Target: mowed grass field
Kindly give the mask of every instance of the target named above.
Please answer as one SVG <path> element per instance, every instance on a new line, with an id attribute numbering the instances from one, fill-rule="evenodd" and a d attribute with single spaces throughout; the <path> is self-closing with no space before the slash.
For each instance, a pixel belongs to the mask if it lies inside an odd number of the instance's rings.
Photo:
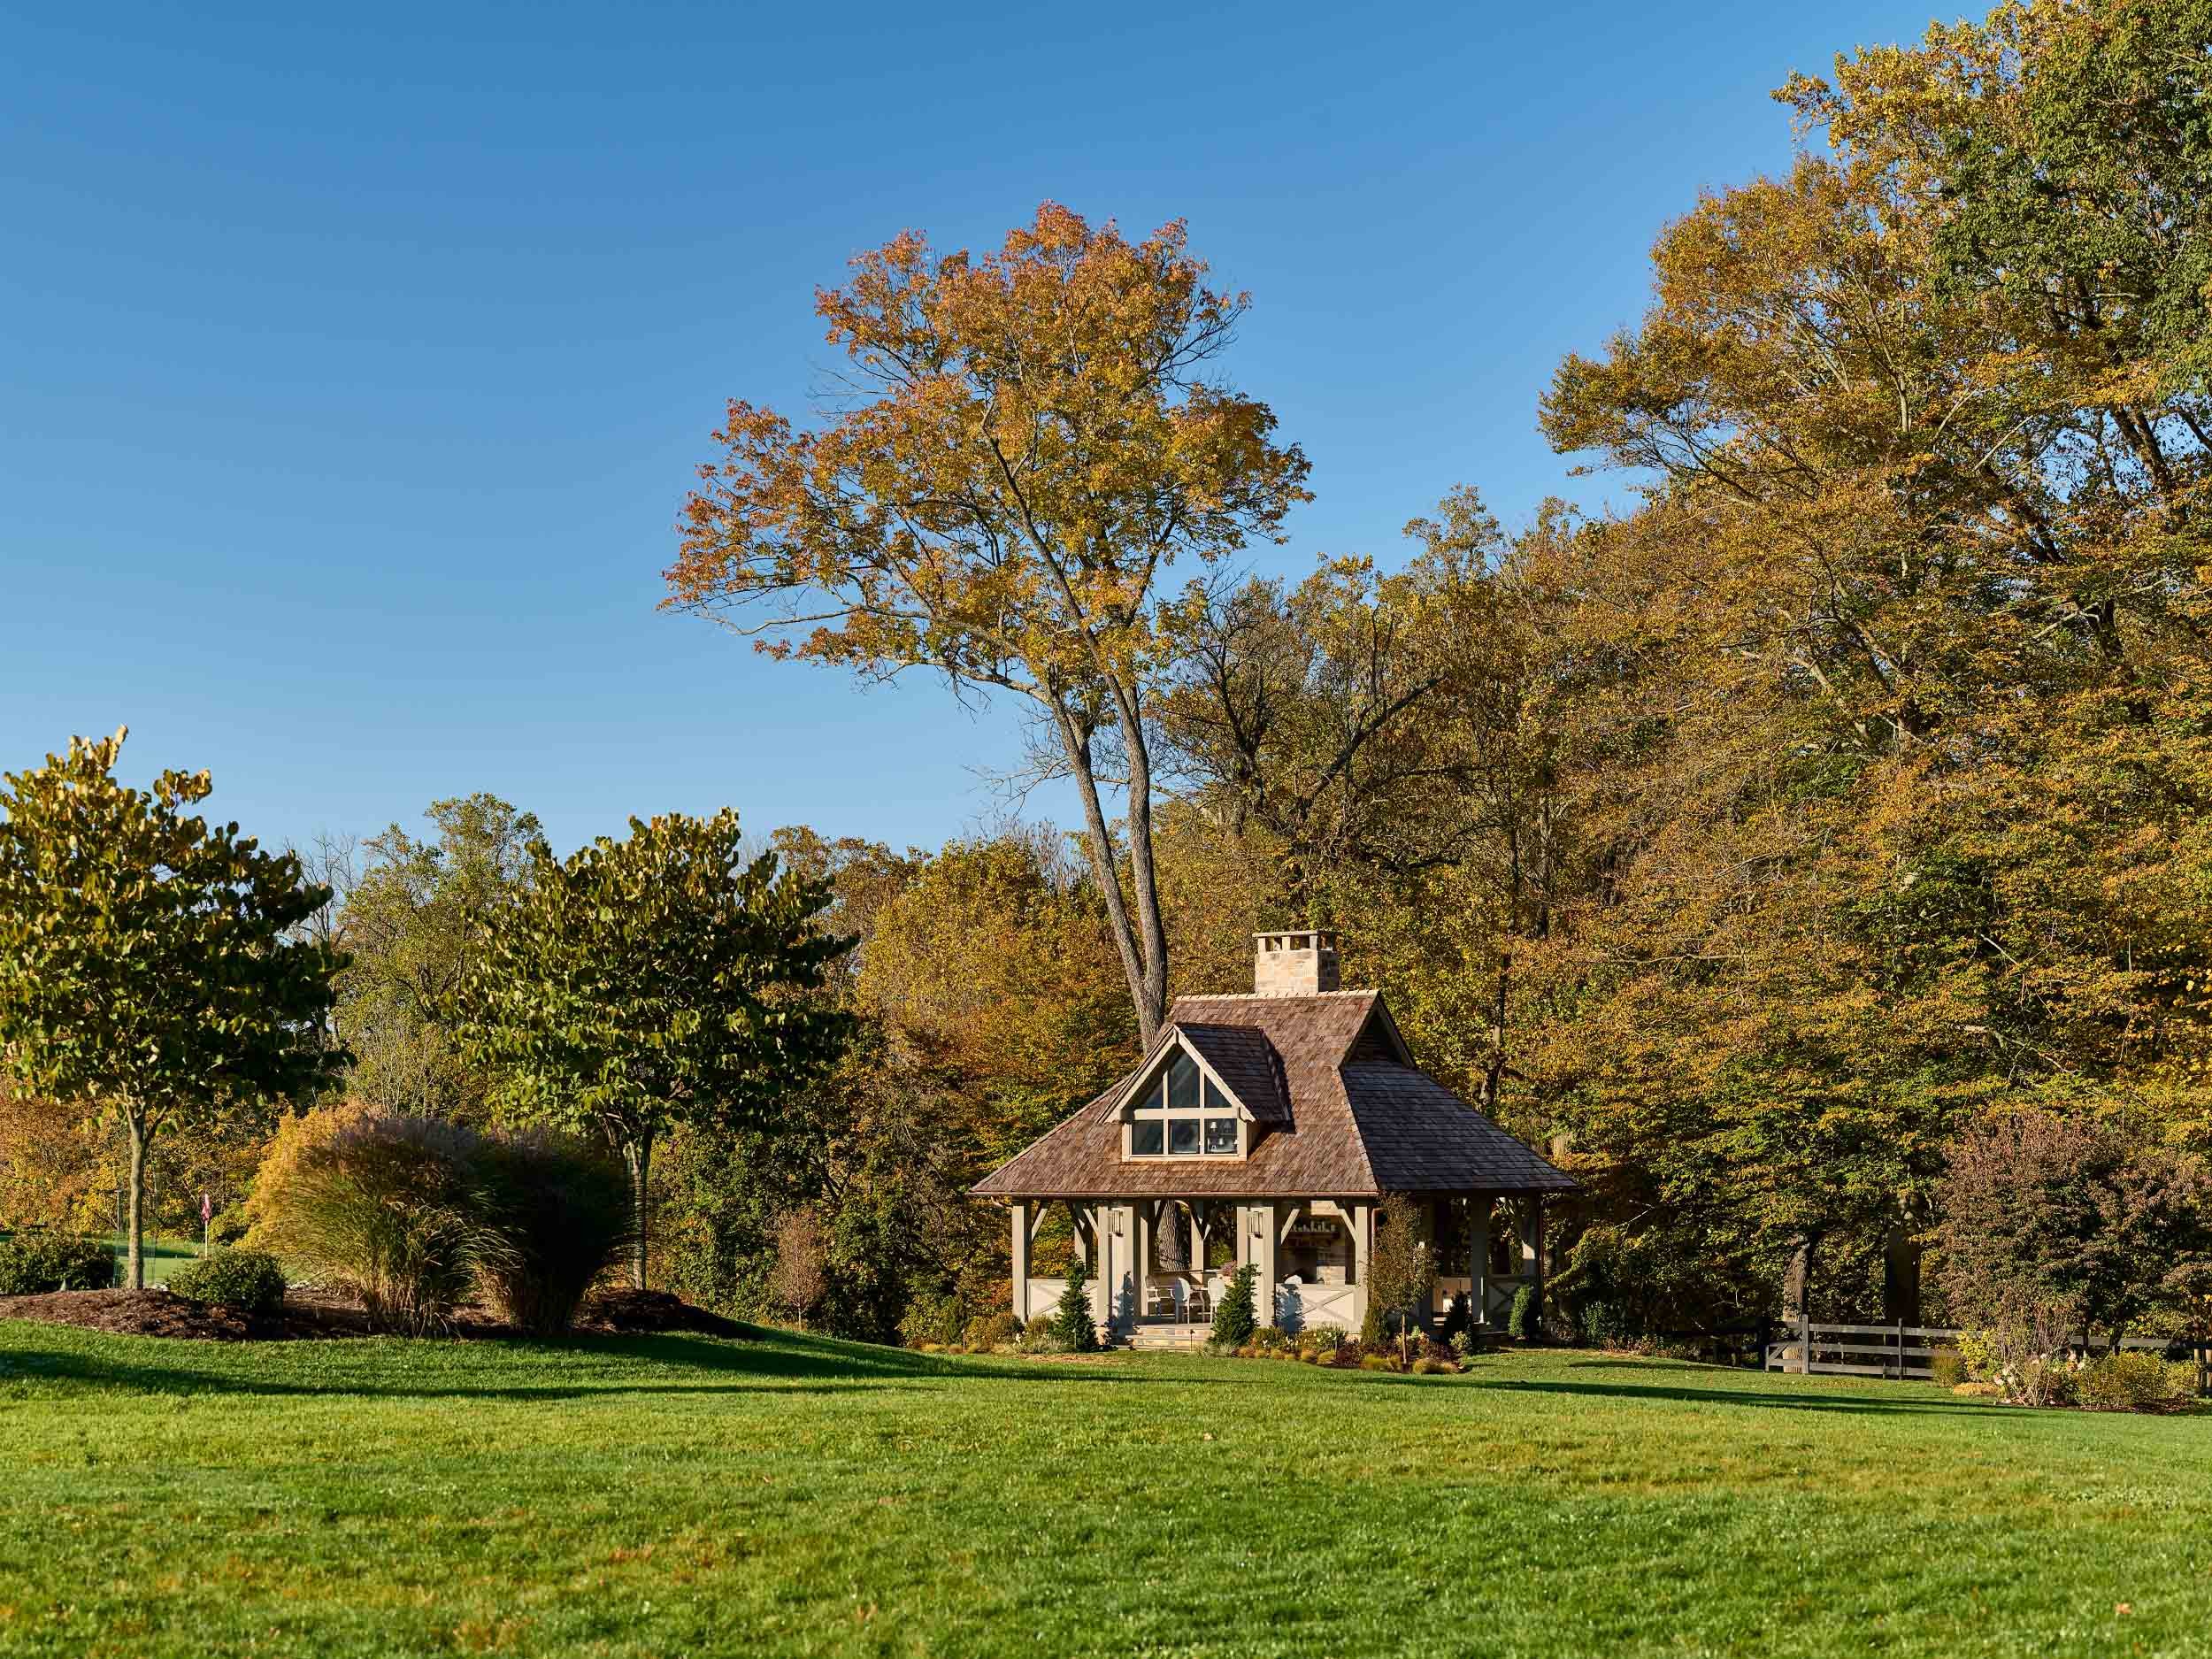
<path id="1" fill-rule="evenodd" d="M 771 1333 L 751 1341 L 678 1335 L 544 1345 L 386 1340 L 216 1346 L 107 1337 L 18 1322 L 0 1330 L 0 1652 L 126 1658 L 242 1654 L 940 1655 L 1839 1655 L 2200 1654 L 2212 1651 L 2212 1418 L 2032 1414 L 1958 1400 L 1926 1386 L 1796 1379 L 1578 1354 L 1495 1356 L 1465 1378 L 1407 1379 L 1184 1356 L 1117 1356 L 1085 1363 L 931 1357 Z"/>

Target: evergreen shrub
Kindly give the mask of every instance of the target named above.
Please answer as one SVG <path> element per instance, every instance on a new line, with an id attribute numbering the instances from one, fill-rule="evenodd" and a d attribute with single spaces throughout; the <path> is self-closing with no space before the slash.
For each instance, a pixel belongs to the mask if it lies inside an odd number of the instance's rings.
<path id="1" fill-rule="evenodd" d="M 231 1248 L 188 1262 L 171 1271 L 166 1287 L 172 1294 L 192 1301 L 229 1306 L 250 1315 L 266 1316 L 280 1310 L 288 1281 L 275 1256 L 264 1250 Z"/>
<path id="2" fill-rule="evenodd" d="M 1099 1347 L 1097 1325 L 1091 1307 L 1087 1264 L 1079 1257 L 1071 1263 L 1065 1286 L 1058 1302 L 1053 1320 L 1055 1333 L 1071 1352 L 1091 1352 Z"/>
<path id="3" fill-rule="evenodd" d="M 0 1295 L 42 1294 L 65 1290 L 112 1288 L 116 1277 L 116 1261 L 111 1248 L 103 1241 L 37 1229 L 0 1239 Z"/>
<path id="4" fill-rule="evenodd" d="M 1217 1305 L 1211 1328 L 1211 1343 L 1217 1348 L 1233 1351 L 1252 1342 L 1257 1325 L 1256 1305 L 1256 1267 L 1248 1263 L 1236 1271 Z"/>
<path id="5" fill-rule="evenodd" d="M 1509 1334 L 1517 1342 L 1532 1342 L 1540 1337 L 1539 1308 L 1534 1286 L 1524 1284 L 1516 1291 L 1508 1323 Z"/>

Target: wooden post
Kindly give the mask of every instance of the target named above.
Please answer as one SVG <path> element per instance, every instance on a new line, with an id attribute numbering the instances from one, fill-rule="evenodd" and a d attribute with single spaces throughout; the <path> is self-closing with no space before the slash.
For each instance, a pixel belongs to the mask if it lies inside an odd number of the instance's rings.
<path id="1" fill-rule="evenodd" d="M 1355 1333 L 1363 1323 L 1371 1294 L 1369 1280 L 1371 1269 L 1371 1250 L 1374 1207 L 1371 1202 L 1345 1205 L 1345 1212 L 1352 1240 L 1352 1276 L 1356 1289 L 1353 1307 Z"/>
<path id="2" fill-rule="evenodd" d="M 1279 1248 L 1279 1205 L 1271 1201 L 1253 1206 L 1253 1217 L 1260 1230 L 1255 1263 L 1258 1270 L 1255 1286 L 1256 1312 L 1262 1325 L 1273 1325 L 1277 1320 L 1277 1297 Z"/>
<path id="3" fill-rule="evenodd" d="M 1140 1200 L 1133 1207 L 1133 1266 L 1134 1302 L 1132 1317 L 1133 1327 L 1142 1319 L 1147 1305 L 1148 1279 L 1150 1262 L 1156 1200 Z"/>
<path id="4" fill-rule="evenodd" d="M 1029 1289 L 1031 1233 L 1031 1205 L 1027 1200 L 1016 1200 L 1010 1207 L 1011 1220 L 1011 1307 L 1015 1317 L 1026 1324 L 1031 1317 Z"/>
<path id="5" fill-rule="evenodd" d="M 1490 1214 L 1492 1201 L 1488 1194 L 1477 1194 L 1469 1199 L 1469 1267 L 1471 1281 L 1470 1297 L 1473 1327 L 1488 1325 L 1487 1281 L 1490 1259 Z"/>
<path id="6" fill-rule="evenodd" d="M 1436 1314 L 1436 1299 L 1434 1274 L 1442 1271 L 1440 1245 L 1442 1235 L 1440 1201 L 1432 1198 L 1423 1202 L 1423 1215 L 1429 1263 L 1432 1271 L 1429 1283 L 1425 1289 L 1417 1310 L 1425 1337 L 1432 1329 Z"/>
<path id="7" fill-rule="evenodd" d="M 1518 1253 L 1520 1258 L 1517 1264 L 1521 1282 L 1531 1289 L 1532 1318 L 1540 1319 L 1542 1289 L 1540 1268 L 1541 1233 L 1540 1194 L 1528 1194 L 1524 1196 L 1517 1207 Z"/>

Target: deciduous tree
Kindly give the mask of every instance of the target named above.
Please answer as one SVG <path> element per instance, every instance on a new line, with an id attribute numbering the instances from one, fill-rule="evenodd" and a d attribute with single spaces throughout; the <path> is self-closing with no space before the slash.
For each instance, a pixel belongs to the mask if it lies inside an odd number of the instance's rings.
<path id="1" fill-rule="evenodd" d="M 816 924 L 830 900 L 827 887 L 780 872 L 774 854 L 746 857 L 735 812 L 726 810 L 704 819 L 678 814 L 632 821 L 626 839 L 599 838 L 562 861 L 539 842 L 524 895 L 485 916 L 482 949 L 453 1002 L 465 1048 L 499 1074 L 503 1110 L 558 1126 L 600 1129 L 629 1164 L 637 1213 L 634 1282 L 646 1284 L 651 1153 L 657 1139 L 680 1122 L 736 1131 L 771 1125 L 795 1091 L 816 1082 L 845 1046 L 850 1017 L 821 995 L 828 967 L 848 947 Z"/>
<path id="2" fill-rule="evenodd" d="M 234 823 L 214 826 L 185 810 L 211 793 L 207 772 L 164 772 L 147 791 L 123 787 L 112 774 L 126 733 L 95 741 L 73 738 L 67 753 L 0 784 L 0 1056 L 25 1089 L 71 1103 L 123 1129 L 128 1146 L 127 1283 L 143 1286 L 142 1229 L 149 1151 L 164 1128 L 197 1125 L 309 1094 L 330 1076 L 335 1058 L 319 1036 L 341 956 L 293 931 L 329 898 L 328 890 L 306 882 L 296 856 L 265 853 Z"/>
<path id="3" fill-rule="evenodd" d="M 1270 409 L 1213 378 L 1248 297 L 1210 288 L 1178 222 L 1138 242 L 1048 203 L 992 256 L 939 255 L 911 232 L 857 259 L 849 285 L 818 294 L 817 308 L 849 361 L 847 406 L 812 431 L 753 403 L 733 402 L 687 508 L 668 603 L 718 617 L 772 650 L 887 679 L 917 666 L 942 673 L 956 689 L 1003 690 L 1023 699 L 1045 729 L 1043 753 L 1076 784 L 1094 874 L 1145 1041 L 1164 1018 L 1169 968 L 1154 864 L 1151 722 L 1164 663 L 1156 596 L 1179 557 L 1210 563 L 1279 528 L 1303 489 L 1308 464 L 1296 447 L 1277 445 Z M 1118 838 L 1106 801 L 1116 780 L 1125 792 Z"/>

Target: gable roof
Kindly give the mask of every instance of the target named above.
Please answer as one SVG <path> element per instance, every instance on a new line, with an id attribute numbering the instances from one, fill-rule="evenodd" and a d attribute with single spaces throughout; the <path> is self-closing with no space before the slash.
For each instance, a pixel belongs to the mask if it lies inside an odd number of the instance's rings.
<path id="1" fill-rule="evenodd" d="M 1227 995 L 1179 998 L 1150 1055 L 1109 1089 L 977 1185 L 975 1194 L 987 1197 L 1149 1197 L 1371 1196 L 1387 1192 L 1551 1191 L 1571 1189 L 1576 1183 L 1415 1067 L 1377 991 L 1359 989 L 1294 996 Z M 1119 1102 L 1179 1033 L 1238 1095 L 1262 1126 L 1247 1158 L 1123 1159 Z"/>
<path id="2" fill-rule="evenodd" d="M 1261 1032 L 1251 1027 L 1202 1024 L 1171 1024 L 1259 1124 L 1287 1126 L 1294 1121 L 1290 1101 L 1273 1048 Z"/>

